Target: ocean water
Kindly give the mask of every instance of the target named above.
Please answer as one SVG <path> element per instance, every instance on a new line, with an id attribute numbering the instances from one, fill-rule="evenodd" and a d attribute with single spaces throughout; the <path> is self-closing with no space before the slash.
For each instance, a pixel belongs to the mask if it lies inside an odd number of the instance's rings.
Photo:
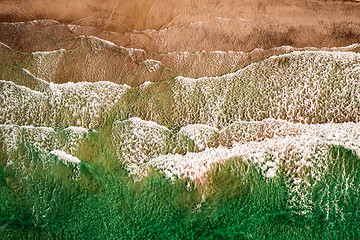
<path id="1" fill-rule="evenodd" d="M 88 82 L 56 84 L 44 80 L 23 69 L 31 78 L 25 83 L 15 76 L 11 81 L 0 80 L 0 239 L 360 239 L 360 54 L 346 52 L 300 51 L 265 59 L 227 75 L 194 79 L 179 76 L 157 83 L 146 82 L 138 86 L 131 87 L 110 82 Z M 147 61 L 154 72 L 158 62 Z M 45 72 L 51 75 L 51 68 Z"/>

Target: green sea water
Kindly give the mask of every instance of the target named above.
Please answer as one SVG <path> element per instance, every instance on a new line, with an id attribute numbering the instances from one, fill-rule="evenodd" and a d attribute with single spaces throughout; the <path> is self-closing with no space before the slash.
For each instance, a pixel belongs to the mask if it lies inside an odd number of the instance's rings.
<path id="1" fill-rule="evenodd" d="M 133 88 L 108 82 L 52 84 L 34 76 L 25 86 L 20 78 L 0 82 L 0 239 L 360 239 L 360 67 L 360 55 L 354 53 L 296 52 L 255 63 L 235 73 L 218 77 L 193 79 L 177 77 L 158 83 L 146 83 Z"/>

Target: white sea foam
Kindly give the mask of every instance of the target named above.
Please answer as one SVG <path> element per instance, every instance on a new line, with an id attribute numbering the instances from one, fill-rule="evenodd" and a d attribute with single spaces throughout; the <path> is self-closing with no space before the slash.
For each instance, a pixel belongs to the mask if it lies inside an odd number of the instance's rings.
<path id="1" fill-rule="evenodd" d="M 331 122 L 360 121 L 358 109 L 360 105 L 360 71 L 358 67 L 360 63 L 360 54 L 347 52 L 303 51 L 271 57 L 258 63 L 252 64 L 236 72 L 218 77 L 204 77 L 195 79 L 177 76 L 173 87 L 175 106 L 173 117 L 173 121 L 182 126 L 190 123 L 205 124 L 219 127 L 223 127 L 227 123 L 238 119 L 249 120 L 260 120 L 266 118 L 284 119 L 289 121 L 310 123 L 325 122 Z"/>
<path id="2" fill-rule="evenodd" d="M 52 150 L 50 153 L 57 156 L 58 158 L 66 163 L 81 163 L 80 159 L 78 159 L 78 158 L 66 153 L 67 152 L 65 152 L 61 150 Z"/>
<path id="3" fill-rule="evenodd" d="M 0 124 L 0 140 L 5 148 L 9 158 L 17 159 L 18 150 L 22 148 L 22 143 L 25 143 L 40 149 L 47 151 L 51 151 L 55 149 L 68 152 L 72 154 L 76 152 L 80 143 L 88 134 L 88 130 L 84 128 L 71 126 L 60 130 L 55 130 L 54 128 L 48 127 L 20 126 L 11 124 L 7 125 Z"/>
<path id="4" fill-rule="evenodd" d="M 160 69 L 160 67 L 162 64 L 161 62 L 156 60 L 151 59 L 147 59 L 142 62 L 146 67 L 149 72 L 154 72 Z"/>
<path id="5" fill-rule="evenodd" d="M 251 140 L 235 142 L 231 147 L 220 146 L 215 148 L 206 148 L 200 152 L 188 152 L 184 155 L 173 153 L 160 155 L 163 151 L 169 151 L 169 145 L 171 141 L 166 128 L 162 128 L 158 125 L 153 123 L 149 123 L 149 129 L 145 130 L 138 127 L 132 129 L 132 134 L 127 130 L 123 132 L 124 136 L 128 138 L 132 135 L 137 137 L 131 141 L 119 141 L 119 136 L 117 144 L 124 143 L 124 148 L 131 152 L 125 156 L 119 147 L 122 159 L 131 159 L 129 167 L 130 171 L 134 174 L 144 174 L 149 166 L 160 170 L 170 178 L 177 177 L 183 178 L 187 177 L 193 180 L 206 181 L 206 174 L 212 168 L 214 163 L 223 163 L 234 157 L 238 157 L 255 163 L 266 177 L 276 177 L 278 168 L 284 164 L 297 166 L 295 171 L 299 171 L 303 168 L 319 164 L 314 156 L 327 156 L 331 146 L 335 145 L 339 145 L 352 150 L 360 157 L 360 123 L 345 123 L 337 124 L 333 123 L 325 124 L 295 124 L 283 121 L 267 119 L 267 120 L 252 123 L 259 125 L 259 132 L 255 134 L 262 134 L 266 137 L 261 137 L 255 141 Z M 196 125 L 193 125 L 188 128 L 198 133 L 197 137 L 206 139 L 206 134 L 201 135 L 201 131 L 206 126 L 201 126 L 196 130 Z M 156 137 L 161 132 L 157 133 L 155 129 L 162 129 L 163 133 Z M 148 125 L 147 123 L 141 120 L 136 122 L 144 124 Z M 153 146 L 150 150 L 144 146 Z M 217 130 L 207 125 L 208 129 Z M 154 140 L 148 137 L 154 135 Z M 246 131 L 249 129 L 245 128 L 240 131 Z M 250 133 L 255 133 L 250 128 Z M 286 126 L 290 128 L 286 132 Z M 261 133 L 264 129 L 267 133 Z M 264 128 L 267 124 L 269 129 Z M 289 161 L 285 164 L 283 160 Z M 133 147 L 132 144 L 138 144 Z M 153 152 L 149 153 L 151 149 Z"/>
<path id="6" fill-rule="evenodd" d="M 210 146 L 212 142 L 213 141 L 214 141 L 218 134 L 218 130 L 217 128 L 202 124 L 195 124 L 193 125 L 188 125 L 184 127 L 181 128 L 178 134 L 181 135 L 185 136 L 194 141 L 195 146 L 197 151 L 201 151 Z"/>
<path id="7" fill-rule="evenodd" d="M 136 166 L 145 162 L 149 158 L 157 156 L 162 153 L 167 153 L 169 148 L 168 144 L 171 139 L 171 131 L 165 127 L 151 121 L 145 121 L 139 118 L 134 117 L 127 120 L 114 122 L 111 136 L 114 148 L 119 158 L 130 166 Z"/>
<path id="8" fill-rule="evenodd" d="M 103 43 L 108 46 L 113 47 L 119 47 L 114 43 L 109 41 L 93 36 L 86 36 L 89 38 L 94 40 L 99 41 Z"/>
<path id="9" fill-rule="evenodd" d="M 42 87 L 35 90 L 19 85 L 9 81 L 0 81 L 0 86 L 2 93 L 0 96 L 0 123 L 5 124 L 48 126 L 55 126 L 61 122 L 80 127 L 91 128 L 95 128 L 99 126 L 104 119 L 111 108 L 130 87 L 126 85 L 120 85 L 110 82 L 97 82 L 93 83 L 85 82 L 57 84 L 51 83 L 44 84 L 45 81 L 41 80 Z"/>

